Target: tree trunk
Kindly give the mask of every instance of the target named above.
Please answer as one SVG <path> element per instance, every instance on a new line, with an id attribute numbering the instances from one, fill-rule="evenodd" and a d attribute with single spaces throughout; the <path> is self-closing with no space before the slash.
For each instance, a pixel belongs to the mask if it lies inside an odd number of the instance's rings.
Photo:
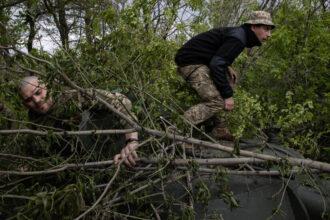
<path id="1" fill-rule="evenodd" d="M 69 47 L 69 33 L 70 29 L 67 23 L 66 16 L 65 8 L 66 2 L 65 0 L 56 0 L 55 3 L 55 8 L 50 0 L 44 0 L 44 3 L 49 13 L 52 15 L 56 26 L 59 31 L 61 41 L 63 49 L 68 49 Z"/>

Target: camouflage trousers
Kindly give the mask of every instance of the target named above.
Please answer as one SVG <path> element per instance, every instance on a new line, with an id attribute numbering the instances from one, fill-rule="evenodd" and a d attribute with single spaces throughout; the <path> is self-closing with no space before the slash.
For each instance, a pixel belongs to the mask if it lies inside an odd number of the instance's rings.
<path id="1" fill-rule="evenodd" d="M 192 87 L 196 91 L 200 98 L 201 98 L 202 102 L 190 108 L 184 113 L 184 117 L 188 120 L 195 125 L 205 121 L 210 118 L 214 116 L 214 126 L 222 128 L 226 127 L 226 118 L 217 113 L 224 109 L 224 101 L 210 76 L 210 69 L 205 65 L 188 65 L 190 66 L 180 67 L 179 66 L 178 71 L 182 76 Z M 227 74 L 227 78 L 232 88 L 234 87 L 233 80 L 229 78 L 229 74 Z"/>

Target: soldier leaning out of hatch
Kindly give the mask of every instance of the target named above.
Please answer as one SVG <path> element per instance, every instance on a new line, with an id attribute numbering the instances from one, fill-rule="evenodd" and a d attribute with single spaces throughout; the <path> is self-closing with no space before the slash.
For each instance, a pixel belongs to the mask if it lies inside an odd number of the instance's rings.
<path id="1" fill-rule="evenodd" d="M 233 85 L 237 83 L 237 76 L 234 70 L 230 66 L 238 55 L 242 52 L 245 47 L 250 48 L 256 46 L 261 46 L 271 35 L 271 30 L 275 27 L 268 12 L 262 11 L 255 11 L 250 14 L 249 20 L 239 27 L 234 27 L 216 28 L 198 35 L 192 38 L 180 48 L 175 57 L 175 61 L 178 66 L 178 71 L 182 76 L 200 96 L 202 102 L 190 108 L 184 113 L 184 117 L 194 125 L 201 123 L 214 116 L 214 123 L 212 133 L 216 138 L 233 140 L 232 135 L 226 126 L 226 119 L 217 113 L 221 110 L 231 111 L 234 107 L 233 92 Z"/>
<path id="2" fill-rule="evenodd" d="M 115 116 L 113 112 L 97 101 L 86 98 L 76 90 L 69 90 L 62 92 L 55 93 L 49 92 L 50 90 L 46 88 L 46 84 L 42 82 L 35 76 L 29 76 L 22 79 L 18 86 L 18 92 L 25 107 L 28 108 L 28 116 L 30 121 L 35 125 L 47 126 L 49 128 L 64 130 L 86 130 L 86 124 L 98 125 L 95 121 L 105 124 L 106 129 L 117 127 L 118 124 L 126 128 L 130 128 L 126 121 Z M 130 100 L 125 96 L 119 93 L 113 93 L 103 90 L 96 90 L 98 95 L 121 112 L 131 119 L 135 118 L 134 114 L 130 112 L 132 105 Z M 131 133 L 126 133 L 125 138 L 126 146 L 122 148 L 120 154 L 116 154 L 114 158 L 114 163 L 116 164 L 120 158 L 124 158 L 138 143 L 138 132 L 133 132 Z M 135 160 L 138 156 L 134 150 L 123 162 L 130 167 L 135 165 Z M 103 149 L 110 146 L 106 144 L 102 144 Z M 86 141 L 81 141 L 86 145 L 90 144 L 85 144 L 89 139 Z M 92 144 L 94 144 L 99 140 L 94 140 Z M 107 136 L 106 140 L 112 139 Z M 91 129 L 98 129 L 98 127 L 94 127 Z"/>

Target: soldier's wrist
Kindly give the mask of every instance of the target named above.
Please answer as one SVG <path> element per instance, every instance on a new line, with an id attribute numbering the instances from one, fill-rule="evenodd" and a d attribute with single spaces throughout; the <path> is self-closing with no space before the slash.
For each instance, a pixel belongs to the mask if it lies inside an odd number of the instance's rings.
<path id="1" fill-rule="evenodd" d="M 126 145 L 129 143 L 133 142 L 137 142 L 140 141 L 136 138 L 130 138 L 126 139 L 125 143 L 126 141 Z"/>

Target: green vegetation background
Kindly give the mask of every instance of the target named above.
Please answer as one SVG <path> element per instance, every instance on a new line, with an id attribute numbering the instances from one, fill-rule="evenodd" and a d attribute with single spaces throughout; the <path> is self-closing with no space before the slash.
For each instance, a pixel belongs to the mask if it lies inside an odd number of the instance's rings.
<path id="1" fill-rule="evenodd" d="M 1 35 L 0 39 L 2 68 L 0 77 L 1 89 L 0 100 L 13 111 L 18 128 L 26 127 L 27 115 L 17 95 L 17 83 L 20 77 L 30 74 L 34 70 L 44 74 L 43 78 L 55 91 L 65 89 L 54 82 L 54 78 L 61 80 L 56 70 L 60 69 L 68 75 L 70 79 L 83 88 L 92 87 L 111 91 L 118 90 L 127 95 L 134 101 L 133 109 L 143 126 L 158 129 L 164 129 L 158 117 L 163 116 L 176 125 L 185 132 L 189 132 L 189 125 L 180 117 L 187 108 L 198 102 L 198 98 L 177 73 L 174 57 L 178 48 L 192 36 L 215 27 L 230 25 L 241 25 L 247 18 L 247 11 L 263 9 L 270 11 L 276 26 L 269 41 L 260 48 L 247 49 L 234 61 L 233 68 L 238 74 L 240 80 L 235 92 L 235 110 L 228 115 L 230 129 L 237 138 L 246 137 L 255 139 L 275 126 L 280 128 L 280 138 L 283 145 L 297 150 L 309 158 L 329 162 L 330 150 L 330 93 L 329 50 L 330 36 L 329 25 L 330 19 L 328 2 L 319 0 L 269 1 L 222 1 L 212 0 L 208 1 L 192 0 L 187 1 L 169 0 L 134 0 L 123 5 L 119 3 L 124 1 L 49 1 L 29 0 L 21 4 L 4 7 L 0 7 Z M 58 163 L 65 161 L 62 157 L 51 157 L 49 152 L 50 144 L 36 137 L 18 136 L 0 136 L 0 147 L 2 151 L 36 157 L 50 157 L 51 162 Z M 87 187 L 92 187 L 98 177 L 76 176 L 73 172 L 57 178 L 70 178 L 74 184 L 56 188 L 57 190 L 71 193 L 57 194 L 65 199 L 76 198 L 74 206 L 81 207 L 81 203 L 95 201 L 95 195 Z M 48 209 L 49 217 L 59 214 L 59 210 L 76 210 L 68 215 L 76 216 L 81 209 L 51 205 L 55 207 L 51 212 L 49 205 L 41 202 L 50 201 L 46 194 L 35 195 L 35 202 L 12 204 L 18 213 L 30 213 L 29 216 L 40 215 L 40 212 L 31 213 L 31 207 L 41 206 Z M 42 34 L 56 36 L 59 43 L 52 54 L 37 46 Z M 5 48 L 14 45 L 18 48 L 28 48 L 28 53 L 54 63 L 52 67 Z M 67 32 L 61 20 L 61 4 L 65 4 Z M 48 149 L 41 150 L 27 144 L 37 140 Z M 41 32 L 42 26 L 53 25 L 49 32 Z M 7 119 L 1 118 L 1 129 L 6 129 Z M 88 193 L 88 199 L 84 201 L 78 192 Z M 29 189 L 40 190 L 41 185 L 35 184 Z M 60 201 L 55 193 L 52 201 Z M 14 166 L 1 165 L 6 170 Z M 55 190 L 54 185 L 46 189 L 50 191 Z M 21 190 L 18 185 L 12 192 Z M 4 6 L 12 1 L 3 1 Z M 29 41 L 31 34 L 34 45 Z M 50 134 L 48 141 L 53 141 Z M 5 213 L 6 206 L 1 207 Z"/>

